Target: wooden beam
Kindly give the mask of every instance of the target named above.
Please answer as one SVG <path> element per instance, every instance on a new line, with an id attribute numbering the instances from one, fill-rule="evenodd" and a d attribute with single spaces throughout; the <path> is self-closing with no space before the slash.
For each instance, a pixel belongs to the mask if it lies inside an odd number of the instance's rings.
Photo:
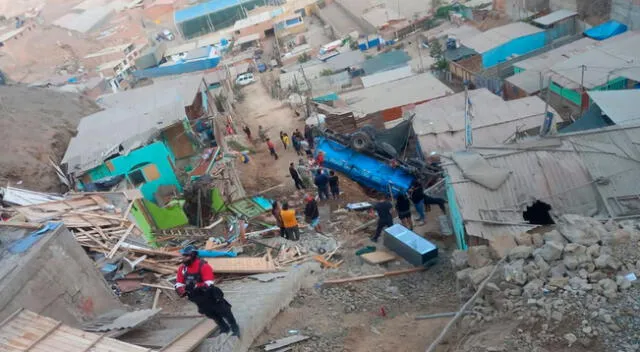
<path id="1" fill-rule="evenodd" d="M 417 268 L 413 268 L 395 271 L 386 272 L 381 274 L 368 275 L 364 276 L 331 280 L 324 281 L 323 284 L 338 284 L 342 283 L 362 281 L 372 279 L 387 277 L 394 276 L 411 273 L 420 272 L 427 269 L 424 267 L 419 267 Z"/>
<path id="2" fill-rule="evenodd" d="M 112 249 L 107 255 L 108 258 L 112 258 L 113 256 L 117 251 L 121 245 L 132 231 L 135 225 L 133 224 L 131 224 L 127 229 L 127 230 L 116 244 Z"/>
<path id="3" fill-rule="evenodd" d="M 36 230 L 40 229 L 44 225 L 40 224 L 25 223 L 9 222 L 0 222 L 0 227 L 13 227 L 27 229 Z"/>
<path id="4" fill-rule="evenodd" d="M 205 339 L 219 327 L 216 324 L 213 320 L 207 318 L 203 318 L 191 328 L 186 330 L 167 345 L 159 351 L 164 352 L 186 352 L 191 351 L 201 343 Z"/>
<path id="5" fill-rule="evenodd" d="M 24 350 L 25 352 L 29 352 L 28 351 L 54 332 L 55 331 L 62 325 L 62 321 L 58 321 L 52 328 L 46 331 L 46 333 L 40 336 L 35 340 L 28 345 Z"/>
<path id="6" fill-rule="evenodd" d="M 142 286 L 154 288 L 161 289 L 174 290 L 174 288 L 173 287 L 160 285 L 154 284 L 141 283 Z"/>
<path id="7" fill-rule="evenodd" d="M 160 288 L 157 288 L 155 294 L 154 299 L 152 305 L 152 309 L 156 309 L 158 304 L 159 299 L 161 292 L 162 292 Z"/>

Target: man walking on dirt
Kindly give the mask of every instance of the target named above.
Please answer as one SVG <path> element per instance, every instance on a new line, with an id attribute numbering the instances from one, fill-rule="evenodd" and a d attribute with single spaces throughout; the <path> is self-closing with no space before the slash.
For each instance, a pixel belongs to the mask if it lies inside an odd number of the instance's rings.
<path id="1" fill-rule="evenodd" d="M 391 197 L 389 194 L 385 194 L 384 200 L 375 204 L 373 208 L 377 214 L 378 220 L 376 231 L 374 235 L 370 237 L 371 241 L 377 242 L 380 235 L 383 230 L 388 227 L 393 226 L 393 217 L 391 213 L 393 206 L 391 202 Z M 370 211 L 373 213 L 373 210 Z"/>
<path id="2" fill-rule="evenodd" d="M 299 174 L 295 167 L 293 161 L 290 165 L 289 170 L 290 174 L 294 181 L 295 185 L 298 190 L 304 189 L 306 188 L 304 184 L 301 179 Z"/>
<path id="3" fill-rule="evenodd" d="M 277 153 L 276 152 L 274 143 L 268 138 L 266 140 L 267 145 L 271 155 L 274 156 L 275 160 L 278 160 L 279 158 Z"/>
<path id="4" fill-rule="evenodd" d="M 199 258 L 197 248 L 191 244 L 180 251 L 182 255 L 182 263 L 177 270 L 175 289 L 180 297 L 187 296 L 189 300 L 195 303 L 198 308 L 198 312 L 214 320 L 220 329 L 220 333 L 227 333 L 231 331 L 233 336 L 240 336 L 240 329 L 231 310 L 231 306 L 224 298 L 224 292 L 214 285 L 214 275 L 212 267 L 205 261 Z"/>

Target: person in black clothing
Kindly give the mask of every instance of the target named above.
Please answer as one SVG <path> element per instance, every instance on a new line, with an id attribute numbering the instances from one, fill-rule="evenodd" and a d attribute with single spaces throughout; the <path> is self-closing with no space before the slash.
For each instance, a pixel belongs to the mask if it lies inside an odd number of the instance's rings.
<path id="1" fill-rule="evenodd" d="M 424 190 L 422 186 L 418 181 L 414 181 L 410 191 L 411 200 L 415 207 L 419 217 L 416 221 L 420 222 L 424 222 L 426 219 L 425 213 L 424 196 Z"/>
<path id="2" fill-rule="evenodd" d="M 425 195 L 425 197 L 424 202 L 427 207 L 426 211 L 430 211 L 430 205 L 436 204 L 441 210 L 444 215 L 446 215 L 446 210 L 445 206 L 446 200 L 442 198 L 431 197 L 427 195 Z"/>
<path id="3" fill-rule="evenodd" d="M 385 193 L 385 198 L 383 201 L 379 202 L 374 205 L 374 209 L 378 216 L 378 221 L 376 230 L 375 235 L 369 238 L 376 243 L 382 231 L 383 230 L 388 227 L 393 226 L 393 217 L 391 213 L 393 206 L 390 200 L 391 196 Z"/>
<path id="4" fill-rule="evenodd" d="M 233 336 L 240 336 L 240 329 L 231 310 L 231 304 L 224 298 L 224 294 L 220 288 L 213 286 L 196 287 L 194 282 L 186 286 L 187 298 L 198 306 L 198 312 L 215 321 L 220 328 L 222 334 L 232 331 Z"/>
<path id="5" fill-rule="evenodd" d="M 329 192 L 328 187 L 329 179 L 326 174 L 325 175 L 321 169 L 317 171 L 317 175 L 314 179 L 314 184 L 317 186 L 320 199 L 321 200 L 330 198 L 329 197 Z"/>
<path id="6" fill-rule="evenodd" d="M 331 171 L 330 172 L 329 183 L 331 194 L 335 200 L 339 198 L 340 191 L 339 188 L 339 179 L 338 177 L 333 170 Z"/>
<path id="7" fill-rule="evenodd" d="M 305 220 L 310 226 L 313 229 L 317 232 L 322 233 L 319 216 L 320 216 L 319 212 L 318 205 L 314 197 L 310 195 L 307 195 L 305 201 L 306 199 L 305 211 L 304 209 Z"/>
<path id="8" fill-rule="evenodd" d="M 404 226 L 413 231 L 413 224 L 411 216 L 410 201 L 406 194 L 402 193 L 397 196 L 396 201 L 396 209 L 399 218 Z"/>
<path id="9" fill-rule="evenodd" d="M 306 188 L 299 175 L 299 174 L 294 165 L 294 163 L 290 163 L 289 172 L 295 183 L 296 188 L 299 190 L 304 189 Z"/>

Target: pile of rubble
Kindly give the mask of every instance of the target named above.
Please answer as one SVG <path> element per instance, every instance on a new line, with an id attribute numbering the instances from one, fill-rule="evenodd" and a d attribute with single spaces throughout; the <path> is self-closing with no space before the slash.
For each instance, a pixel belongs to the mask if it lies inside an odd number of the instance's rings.
<path id="1" fill-rule="evenodd" d="M 571 345 L 578 343 L 588 346 L 596 341 L 604 344 L 606 350 L 639 351 L 637 329 L 640 325 L 640 319 L 635 318 L 640 310 L 640 302 L 634 300 L 640 290 L 634 283 L 640 272 L 640 254 L 638 250 L 640 238 L 639 224 L 630 220 L 619 222 L 610 220 L 604 224 L 596 219 L 573 215 L 563 215 L 553 230 L 545 233 L 524 233 L 515 237 L 505 236 L 495 239 L 487 246 L 470 247 L 468 251 L 454 251 L 451 262 L 458 271 L 456 277 L 464 287 L 463 292 L 469 295 L 479 288 L 497 265 L 501 266 L 494 277 L 490 278 L 473 309 L 474 314 L 468 314 L 463 320 L 463 326 L 477 326 L 479 322 L 508 318 L 516 319 L 532 327 L 538 327 L 540 331 L 537 337 L 542 343 L 561 342 Z"/>

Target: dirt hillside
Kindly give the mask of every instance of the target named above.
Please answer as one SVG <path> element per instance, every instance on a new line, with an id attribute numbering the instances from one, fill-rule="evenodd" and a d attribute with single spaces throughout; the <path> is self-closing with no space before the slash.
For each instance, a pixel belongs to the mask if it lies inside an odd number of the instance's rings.
<path id="1" fill-rule="evenodd" d="M 0 139 L 2 146 L 0 153 L 0 185 L 5 186 L 9 181 L 13 186 L 22 181 L 19 187 L 41 191 L 61 191 L 60 184 L 52 167 L 48 161 L 49 156 L 58 163 L 61 159 L 80 119 L 100 109 L 90 100 L 75 94 L 57 92 L 49 89 L 29 88 L 22 86 L 0 86 Z"/>

